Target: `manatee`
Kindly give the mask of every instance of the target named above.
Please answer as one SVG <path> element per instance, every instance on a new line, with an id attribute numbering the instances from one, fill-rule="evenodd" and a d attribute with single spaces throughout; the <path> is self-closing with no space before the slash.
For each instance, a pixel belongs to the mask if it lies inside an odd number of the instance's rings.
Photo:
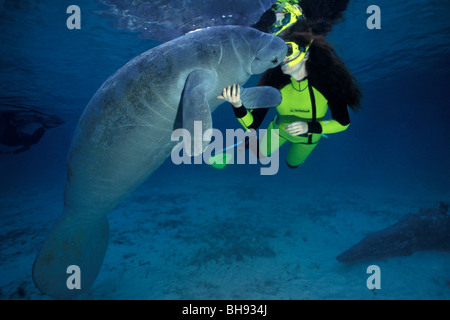
<path id="1" fill-rule="evenodd" d="M 441 201 L 439 208 L 421 209 L 419 213 L 415 214 L 409 214 L 396 223 L 386 228 L 368 235 L 359 242 L 347 250 L 337 256 L 337 260 L 344 263 L 353 263 L 378 260 L 391 257 L 408 256 L 412 255 L 415 251 L 423 251 L 434 250 L 450 252 L 450 214 L 448 214 L 449 205 Z"/>
<path id="2" fill-rule="evenodd" d="M 108 8 L 93 11 L 99 15 L 108 18 L 113 18 L 112 25 L 118 29 L 140 33 L 140 37 L 152 39 L 165 42 L 173 39 L 193 30 L 214 26 L 229 25 L 251 26 L 257 22 L 266 10 L 268 10 L 276 1 L 272 0 L 161 0 L 97 0 Z"/>
<path id="3" fill-rule="evenodd" d="M 35 285 L 44 293 L 55 298 L 69 299 L 87 291 L 95 280 L 103 261 L 109 239 L 108 213 L 152 174 L 166 159 L 177 142 L 170 140 L 173 129 L 184 128 L 191 130 L 193 121 L 202 121 L 205 130 L 212 127 L 211 112 L 224 101 L 217 98 L 224 87 L 233 84 L 243 85 L 253 74 L 259 74 L 278 65 L 284 59 L 287 49 L 284 41 L 277 37 L 247 27 L 223 26 L 198 30 L 146 51 L 129 62 L 107 79 L 91 99 L 79 120 L 68 155 L 64 193 L 64 208 L 62 214 L 51 230 L 35 260 L 32 273 Z M 81 273 L 81 288 L 69 289 L 67 283 L 71 275 L 67 270 L 70 265 L 79 266 Z"/>

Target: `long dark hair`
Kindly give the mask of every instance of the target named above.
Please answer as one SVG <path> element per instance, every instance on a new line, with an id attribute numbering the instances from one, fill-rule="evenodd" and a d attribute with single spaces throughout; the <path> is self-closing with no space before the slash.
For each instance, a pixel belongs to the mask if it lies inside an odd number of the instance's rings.
<path id="1" fill-rule="evenodd" d="M 331 43 L 320 37 L 315 38 L 309 49 L 309 58 L 306 62 L 306 69 L 308 74 L 308 78 L 311 84 L 325 96 L 327 100 L 339 103 L 344 103 L 356 112 L 361 108 L 360 102 L 361 98 L 361 93 L 357 79 L 353 75 L 342 60 L 335 51 Z M 290 39 L 299 41 L 298 35 L 294 34 L 289 35 Z"/>
<path id="2" fill-rule="evenodd" d="M 302 46 L 306 46 L 312 42 L 309 49 L 309 56 L 306 62 L 306 67 L 309 83 L 324 95 L 329 102 L 335 104 L 345 104 L 355 111 L 360 109 L 361 94 L 357 80 L 351 73 L 343 62 L 336 53 L 332 45 L 321 36 L 315 36 L 307 32 L 298 32 L 290 29 L 286 32 L 283 32 L 280 36 L 286 41 L 294 42 Z M 283 74 L 280 67 L 265 72 L 262 77 L 258 85 L 268 85 L 280 89 L 290 83 L 290 76 Z"/>
<path id="3" fill-rule="evenodd" d="M 298 2 L 302 9 L 308 25 L 308 30 L 314 34 L 324 36 L 331 31 L 332 27 L 343 20 L 343 15 L 349 3 L 349 0 L 302 0 Z M 295 24 L 294 29 L 298 27 L 302 28 L 302 24 Z M 303 30 L 295 30 L 299 32 Z"/>

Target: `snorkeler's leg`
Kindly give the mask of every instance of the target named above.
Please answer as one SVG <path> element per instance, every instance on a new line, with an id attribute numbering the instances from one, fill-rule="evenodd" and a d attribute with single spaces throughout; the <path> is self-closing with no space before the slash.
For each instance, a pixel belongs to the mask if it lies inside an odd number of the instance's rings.
<path id="1" fill-rule="evenodd" d="M 274 130 L 273 122 L 271 122 L 264 135 L 263 136 L 259 145 L 259 155 L 263 157 L 265 157 L 269 156 L 275 151 L 279 149 L 287 140 L 279 135 L 277 130 Z"/>
<path id="2" fill-rule="evenodd" d="M 289 149 L 286 160 L 287 164 L 290 168 L 294 169 L 302 165 L 317 145 L 318 144 L 306 144 L 292 143 Z"/>

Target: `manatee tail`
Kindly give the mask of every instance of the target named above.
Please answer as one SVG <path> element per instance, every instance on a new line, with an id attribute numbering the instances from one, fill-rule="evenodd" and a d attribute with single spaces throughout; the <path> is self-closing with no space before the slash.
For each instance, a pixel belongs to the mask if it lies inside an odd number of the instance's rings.
<path id="1" fill-rule="evenodd" d="M 91 286 L 95 280 L 103 261 L 108 244 L 109 234 L 109 227 L 106 215 L 91 217 L 72 212 L 66 209 L 64 213 L 54 226 L 44 243 L 33 265 L 33 280 L 37 288 L 45 294 L 58 299 L 69 299 L 87 291 Z M 70 266 L 79 266 L 79 272 L 67 268 Z M 78 280 L 81 285 L 79 289 L 73 286 Z"/>

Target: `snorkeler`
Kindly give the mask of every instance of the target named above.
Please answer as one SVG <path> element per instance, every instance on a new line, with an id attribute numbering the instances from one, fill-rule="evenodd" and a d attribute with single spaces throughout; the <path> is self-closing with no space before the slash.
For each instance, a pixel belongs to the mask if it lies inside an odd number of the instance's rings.
<path id="1" fill-rule="evenodd" d="M 323 135 L 341 132 L 347 129 L 350 123 L 348 107 L 354 110 L 359 110 L 361 94 L 354 78 L 328 42 L 320 38 L 314 39 L 310 35 L 288 31 L 283 37 L 288 47 L 288 54 L 279 67 L 267 71 L 262 77 L 258 85 L 275 87 L 281 91 L 282 101 L 280 105 L 276 107 L 277 115 L 270 124 L 260 143 L 260 155 L 267 156 L 287 142 L 291 142 L 286 161 L 289 167 L 294 168 L 302 165 L 317 145 Z M 217 98 L 231 102 L 236 117 L 243 127 L 248 130 L 256 130 L 261 124 L 269 109 L 261 109 L 247 110 L 240 99 L 240 88 L 235 85 L 223 89 L 222 95 Z M 278 129 L 278 142 L 276 146 L 271 146 L 272 136 L 276 132 L 269 129 Z M 328 108 L 331 112 L 332 119 L 325 119 Z"/>
<path id="2" fill-rule="evenodd" d="M 38 143 L 48 129 L 55 127 L 64 122 L 56 117 L 48 117 L 44 119 L 44 115 L 38 115 L 34 112 L 29 112 L 8 110 L 0 112 L 0 144 L 10 147 L 16 147 L 21 146 L 21 147 L 9 153 L 16 154 L 29 150 L 31 146 Z M 0 154 L 8 153 L 0 150 Z"/>
<path id="3" fill-rule="evenodd" d="M 262 29 L 267 28 L 269 32 L 276 34 L 285 40 L 288 47 L 287 55 L 279 67 L 266 71 L 257 85 L 262 86 L 271 86 L 281 90 L 282 102 L 276 109 L 278 114 L 270 124 L 261 142 L 258 155 L 269 156 L 287 142 L 291 143 L 286 160 L 289 167 L 294 168 L 302 165 L 317 145 L 323 135 L 341 132 L 347 129 L 350 123 L 348 107 L 355 111 L 359 109 L 361 96 L 356 80 L 328 42 L 324 39 L 334 24 L 341 20 L 349 0 L 289 0 L 277 2 L 269 11 L 265 13 L 254 27 Z M 232 103 L 235 116 L 246 130 L 255 130 L 259 128 L 269 109 L 259 109 L 247 110 L 240 99 L 240 88 L 235 85 L 223 89 L 222 95 L 217 97 Z M 278 129 L 279 136 L 272 140 L 272 129 Z M 332 119 L 324 120 L 328 110 L 330 108 Z M 275 140 L 277 145 L 270 145 Z"/>

